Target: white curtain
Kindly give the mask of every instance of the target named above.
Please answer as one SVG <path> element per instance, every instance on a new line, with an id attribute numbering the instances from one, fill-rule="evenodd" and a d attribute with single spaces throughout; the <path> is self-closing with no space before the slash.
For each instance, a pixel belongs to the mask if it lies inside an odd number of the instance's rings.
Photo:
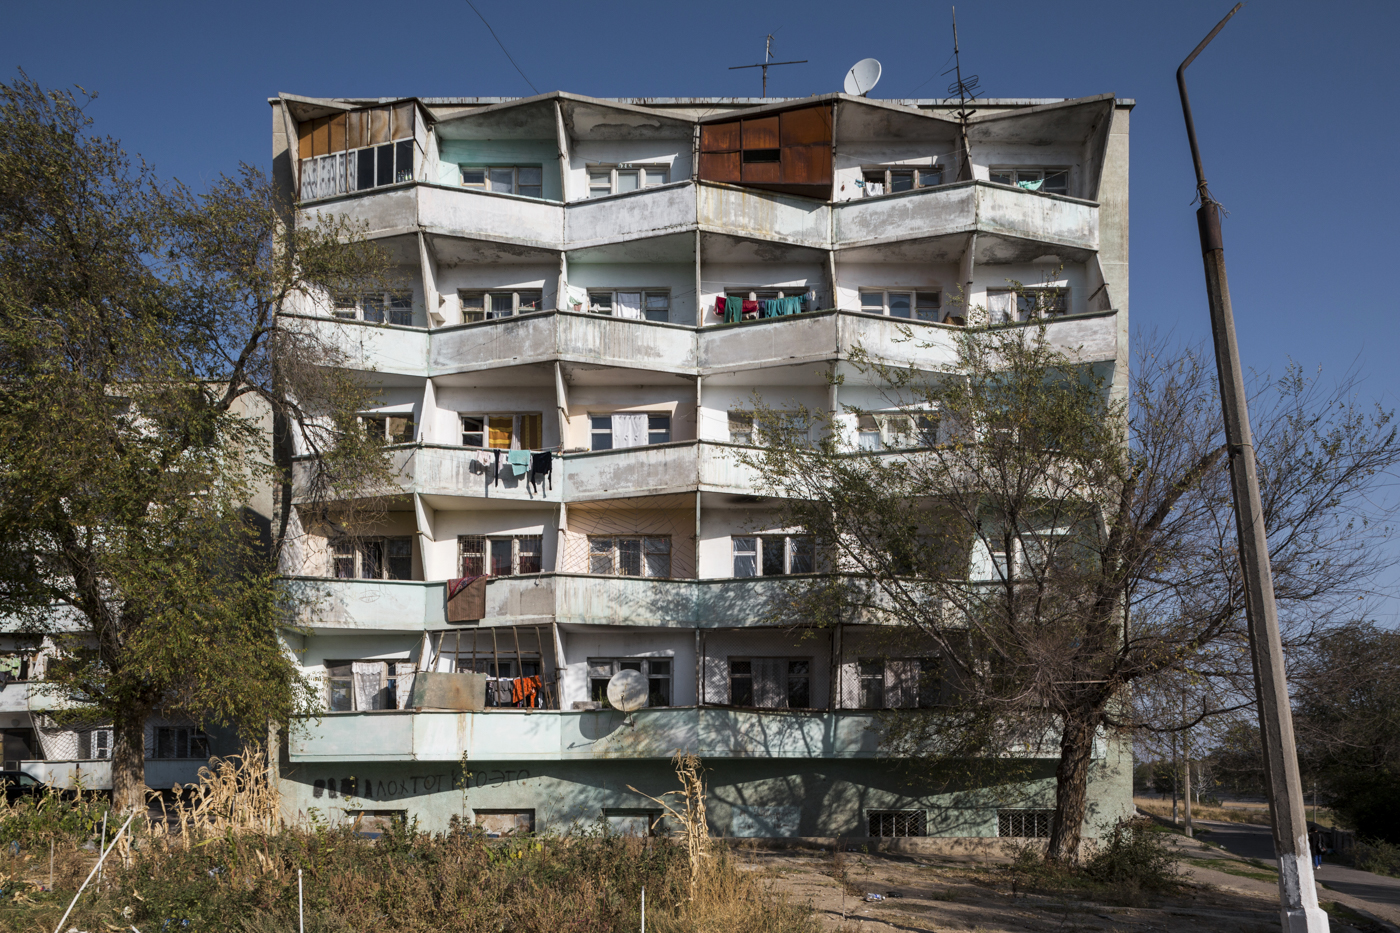
<path id="1" fill-rule="evenodd" d="M 753 698 L 754 706 L 760 708 L 785 708 L 787 704 L 787 660 L 782 658 L 755 658 L 751 660 L 753 680 Z"/>
<path id="2" fill-rule="evenodd" d="M 642 304 L 642 296 L 640 292 L 617 292 L 617 302 L 616 315 L 623 318 L 643 319 Z"/>
<path id="3" fill-rule="evenodd" d="M 648 424 L 648 416 L 644 413 L 619 413 L 611 415 L 612 439 L 613 449 L 640 446 L 647 444 Z"/>
<path id="4" fill-rule="evenodd" d="M 888 659 L 885 665 L 885 701 L 888 708 L 914 708 L 918 707 L 921 672 L 921 662 L 917 659 Z"/>
<path id="5" fill-rule="evenodd" d="M 364 662 L 357 661 L 352 663 L 352 669 L 356 710 L 383 709 L 383 692 L 385 672 L 385 662 L 380 661 Z"/>
<path id="6" fill-rule="evenodd" d="M 1007 290 L 995 291 L 989 290 L 987 294 L 987 303 L 990 324 L 999 324 L 1008 323 L 1016 320 L 1016 295 L 1014 291 Z"/>

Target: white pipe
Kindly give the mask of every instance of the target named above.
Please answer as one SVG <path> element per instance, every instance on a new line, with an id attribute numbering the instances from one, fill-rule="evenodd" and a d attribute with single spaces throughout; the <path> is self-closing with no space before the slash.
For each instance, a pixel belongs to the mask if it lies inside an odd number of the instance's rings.
<path id="1" fill-rule="evenodd" d="M 79 898 L 89 883 L 103 865 L 105 859 L 136 815 L 136 811 L 133 811 L 121 828 L 113 838 L 112 844 L 103 851 L 97 864 L 93 868 L 75 895 L 56 928 L 54 933 L 60 933 L 65 923 Z"/>
<path id="2" fill-rule="evenodd" d="M 641 890 L 641 933 L 645 933 L 646 927 L 645 916 L 646 918 L 645 891 L 644 886 Z"/>
<path id="3" fill-rule="evenodd" d="M 300 933 L 304 933 L 303 891 L 302 884 L 302 869 L 298 868 L 298 901 L 299 927 Z"/>

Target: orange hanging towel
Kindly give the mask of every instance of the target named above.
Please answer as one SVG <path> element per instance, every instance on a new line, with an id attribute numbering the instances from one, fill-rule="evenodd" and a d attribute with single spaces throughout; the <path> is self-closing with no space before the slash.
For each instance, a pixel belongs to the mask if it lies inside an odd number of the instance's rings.
<path id="1" fill-rule="evenodd" d="M 530 708 L 535 707 L 538 693 L 543 685 L 541 679 L 538 675 L 529 677 L 517 678 L 512 681 L 512 705 Z"/>

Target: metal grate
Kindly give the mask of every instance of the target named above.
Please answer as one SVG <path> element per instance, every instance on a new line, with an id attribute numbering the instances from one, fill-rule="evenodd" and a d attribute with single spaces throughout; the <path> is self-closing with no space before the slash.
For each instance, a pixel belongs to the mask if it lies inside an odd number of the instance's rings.
<path id="1" fill-rule="evenodd" d="M 1050 836 L 1054 810 L 1047 809 L 1002 809 L 997 811 L 998 819 L 998 836 L 1003 837 L 1028 838 L 1046 838 Z"/>
<path id="2" fill-rule="evenodd" d="M 872 837 L 921 837 L 926 835 L 926 813 L 922 810 L 881 810 L 868 812 L 868 835 Z"/>

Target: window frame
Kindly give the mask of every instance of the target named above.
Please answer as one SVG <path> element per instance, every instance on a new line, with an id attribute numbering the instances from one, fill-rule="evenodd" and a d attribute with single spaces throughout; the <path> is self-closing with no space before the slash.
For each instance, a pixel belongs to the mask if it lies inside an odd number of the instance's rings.
<path id="1" fill-rule="evenodd" d="M 757 533 L 749 535 L 731 535 L 732 575 L 737 579 L 759 576 L 785 576 L 816 572 L 815 542 L 812 535 L 785 533 Z M 775 544 L 782 548 L 777 558 L 782 568 L 776 571 L 769 571 L 770 553 Z M 810 570 L 793 569 L 800 559 L 800 549 L 805 542 Z M 741 573 L 739 563 L 740 559 L 752 558 L 754 562 L 754 573 Z M 753 549 L 741 549 L 740 542 L 753 542 Z"/>
<path id="2" fill-rule="evenodd" d="M 373 535 L 369 536 L 339 536 L 328 541 L 331 578 L 346 580 L 412 580 L 412 549 L 413 535 Z M 395 575 L 394 569 L 396 561 L 407 561 L 407 573 L 403 576 Z M 340 562 L 349 560 L 350 576 L 340 574 Z M 378 573 L 369 576 L 368 569 L 377 566 Z M 377 557 L 370 557 L 376 547 L 379 553 Z M 391 549 L 401 549 L 399 554 L 391 553 Z"/>
<path id="3" fill-rule="evenodd" d="M 626 194 L 668 184 L 671 179 L 672 165 L 667 163 L 654 163 L 629 162 L 625 163 L 600 163 L 587 166 L 585 172 L 587 180 L 585 186 L 586 194 L 584 200 L 620 194 Z M 633 171 L 638 172 L 638 186 L 628 191 L 618 191 L 618 172 L 629 173 Z M 602 185 L 595 180 L 605 173 L 608 177 L 606 192 L 601 191 Z M 652 181 L 647 177 L 649 173 L 654 173 L 662 177 L 657 181 Z"/>
<path id="4" fill-rule="evenodd" d="M 908 288 L 890 287 L 862 287 L 857 290 L 861 313 L 876 314 L 904 320 L 945 324 L 947 315 L 942 303 L 943 291 L 941 287 L 912 287 Z M 893 313 L 891 296 L 904 296 L 909 300 L 908 315 Z M 868 296 L 878 295 L 880 309 L 876 311 Z"/>
<path id="5" fill-rule="evenodd" d="M 856 414 L 856 433 L 857 449 L 866 452 L 925 449 L 935 446 L 940 442 L 942 420 L 937 411 L 924 411 L 908 412 L 897 411 L 893 412 L 861 412 Z M 901 421 L 909 422 L 909 431 L 896 430 L 895 425 Z M 932 443 L 925 443 L 932 435 Z"/>
<path id="6" fill-rule="evenodd" d="M 588 412 L 589 426 L 589 451 L 627 450 L 633 448 L 615 448 L 612 442 L 613 436 L 611 419 L 614 414 L 633 414 L 646 415 L 648 420 L 646 444 L 636 446 L 651 446 L 671 442 L 674 419 L 673 413 L 669 411 L 620 411 L 616 412 Z M 665 440 L 653 440 L 653 435 L 665 433 Z M 661 419 L 665 419 L 665 428 L 654 427 Z M 605 446 L 598 446 L 602 442 L 596 439 L 606 437 Z M 605 426 L 600 428 L 600 422 Z"/>
<path id="7" fill-rule="evenodd" d="M 651 579 L 673 579 L 674 546 L 672 536 L 668 535 L 621 534 L 587 535 L 589 570 L 590 574 Z M 636 574 L 626 573 L 622 569 L 621 544 L 625 541 L 636 541 L 640 572 Z M 649 573 L 648 555 L 660 555 L 664 553 L 666 560 L 666 571 L 665 575 Z M 595 559 L 608 552 L 611 570 L 607 572 L 595 569 Z M 597 545 L 605 541 L 610 542 L 610 547 L 605 550 Z M 658 549 L 664 541 L 665 551 Z M 649 546 L 657 550 L 648 550 Z"/>
<path id="8" fill-rule="evenodd" d="M 988 168 L 988 182 L 996 184 L 1000 184 L 1039 194 L 1051 194 L 1069 197 L 1072 186 L 1072 166 L 992 166 Z M 1064 191 L 1053 191 L 1045 190 L 1043 182 L 1050 176 L 1063 173 L 1065 180 Z M 1023 174 L 1027 182 L 1039 180 L 1043 184 L 1035 188 L 1024 187 L 1021 183 Z M 1010 176 L 1011 181 L 1002 181 L 992 177 L 998 175 Z"/>
<path id="9" fill-rule="evenodd" d="M 860 174 L 861 187 L 866 190 L 872 182 L 883 186 L 882 194 L 869 196 L 881 196 L 905 191 L 942 186 L 947 167 L 940 165 L 929 165 L 877 164 L 861 167 Z M 895 191 L 892 186 L 895 174 L 902 175 L 906 173 L 910 174 L 910 187 Z M 925 176 L 934 180 L 925 183 Z M 878 180 L 871 177 L 876 175 L 882 176 Z"/>
<path id="10" fill-rule="evenodd" d="M 675 705 L 674 684 L 676 658 L 671 655 L 638 657 L 589 657 L 586 661 L 590 701 L 600 703 L 603 708 L 611 708 L 606 696 L 606 687 L 611 678 L 622 670 L 636 670 L 648 680 L 648 708 L 668 708 Z M 661 695 L 665 702 L 652 702 L 653 696 Z M 606 666 L 608 673 L 603 677 L 603 670 Z"/>
<path id="11" fill-rule="evenodd" d="M 765 709 L 813 709 L 812 694 L 814 658 L 807 656 L 769 656 L 731 655 L 726 658 L 726 672 L 729 690 L 727 705 L 740 708 Z M 765 685 L 765 692 L 781 701 L 776 705 L 757 706 L 760 670 L 755 670 L 755 661 L 776 664 L 781 681 Z M 808 705 L 794 705 L 794 688 L 799 680 Z M 735 683 L 747 681 L 747 693 L 742 693 Z M 747 670 L 740 671 L 740 666 L 746 666 Z M 739 701 L 747 698 L 747 703 Z"/>
<path id="12" fill-rule="evenodd" d="M 997 818 L 997 837 L 1002 838 L 1049 838 L 1052 831 L 1055 811 L 1050 808 L 998 808 L 996 812 Z M 1017 832 L 1028 828 L 1032 830 L 1029 834 Z"/>
<path id="13" fill-rule="evenodd" d="M 872 809 L 866 811 L 867 825 L 867 833 L 872 838 L 927 837 L 927 811 L 922 809 Z"/>
<path id="14" fill-rule="evenodd" d="M 481 164 L 469 163 L 457 163 L 459 175 L 459 186 L 471 190 L 480 190 L 485 192 L 543 200 L 543 184 L 545 169 L 544 163 Z M 498 191 L 493 189 L 492 172 L 507 171 L 511 172 L 511 189 Z M 524 186 L 520 180 L 521 169 L 533 169 L 540 173 L 540 184 Z M 469 183 L 466 179 L 468 172 L 473 173 L 480 172 L 483 176 L 481 184 Z M 521 194 L 521 187 L 540 188 L 540 194 Z"/>
<path id="15" fill-rule="evenodd" d="M 544 572 L 543 546 L 544 534 L 458 534 L 457 539 L 457 567 L 462 577 L 479 576 L 496 577 L 532 575 Z M 495 544 L 508 542 L 510 546 L 510 573 L 496 573 L 495 554 Z M 481 565 L 474 567 L 468 566 L 468 557 L 478 558 Z M 535 566 L 531 570 L 531 557 Z"/>
<path id="16" fill-rule="evenodd" d="M 193 726 L 156 726 L 153 733 L 153 753 L 152 758 L 166 760 L 207 760 L 210 756 L 210 737 L 205 731 Z M 162 733 L 168 740 L 170 754 L 162 754 Z M 195 754 L 196 742 L 202 750 L 202 754 Z"/>
<path id="17" fill-rule="evenodd" d="M 588 296 L 587 313 L 616 317 L 618 306 L 618 293 L 635 293 L 640 295 L 642 319 L 655 323 L 670 323 L 671 299 L 671 289 L 667 287 L 590 287 L 586 289 Z M 665 307 L 649 307 L 652 301 L 665 301 Z M 601 300 L 606 299 L 606 308 Z"/>
<path id="18" fill-rule="evenodd" d="M 488 412 L 459 411 L 458 415 L 463 447 L 485 450 L 543 450 L 543 412 L 531 412 L 527 411 L 511 412 L 492 411 Z M 501 420 L 511 418 L 510 433 L 508 447 L 495 447 L 491 445 L 492 419 Z M 467 429 L 467 419 L 479 421 L 482 425 L 479 431 Z M 473 434 L 480 435 L 481 445 L 468 444 L 467 437 Z M 530 419 L 534 419 L 535 430 L 529 430 Z M 539 444 L 529 444 L 533 440 L 537 440 Z"/>
<path id="19" fill-rule="evenodd" d="M 411 444 L 416 443 L 417 424 L 413 411 L 407 412 L 363 412 L 356 415 L 362 427 L 368 431 L 371 425 L 382 425 L 382 431 L 377 429 L 371 433 L 378 435 L 391 445 Z M 403 433 L 395 435 L 389 432 L 394 421 L 403 421 Z"/>
<path id="20" fill-rule="evenodd" d="M 347 292 L 333 293 L 330 297 L 330 316 L 338 320 L 363 322 L 383 325 L 412 327 L 415 307 L 412 288 L 399 288 L 371 293 L 353 293 Z"/>
<path id="21" fill-rule="evenodd" d="M 463 323 L 481 323 L 551 310 L 543 306 L 544 288 L 458 288 L 458 301 Z M 510 296 L 511 310 L 499 310 L 492 306 L 492 298 Z M 537 306 L 533 307 L 523 298 L 539 295 Z M 480 305 L 468 305 L 469 300 L 480 299 Z"/>

